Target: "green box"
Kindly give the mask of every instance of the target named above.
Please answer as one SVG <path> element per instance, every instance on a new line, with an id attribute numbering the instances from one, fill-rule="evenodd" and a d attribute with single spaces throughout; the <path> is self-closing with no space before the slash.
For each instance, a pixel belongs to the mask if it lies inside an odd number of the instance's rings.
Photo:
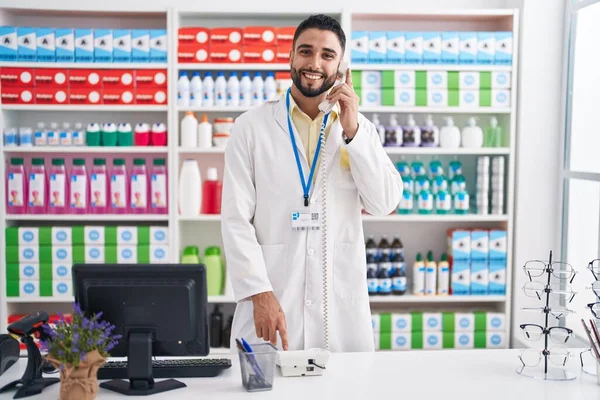
<path id="1" fill-rule="evenodd" d="M 106 226 L 105 229 L 105 245 L 115 245 L 119 244 L 117 238 L 117 227 L 115 226 Z"/>
<path id="2" fill-rule="evenodd" d="M 453 349 L 455 346 L 455 333 L 453 332 L 444 332 L 442 336 L 443 336 L 443 343 L 442 347 L 445 349 Z"/>
<path id="3" fill-rule="evenodd" d="M 11 263 L 11 264 L 7 264 L 6 269 L 7 267 L 6 274 L 6 280 L 9 281 L 17 281 L 17 283 L 20 279 L 19 263 Z"/>
<path id="4" fill-rule="evenodd" d="M 442 314 L 442 332 L 454 332 L 455 330 L 455 314 L 452 312 L 446 312 Z"/>
<path id="5" fill-rule="evenodd" d="M 6 246 L 17 246 L 19 245 L 19 241 L 18 228 L 16 227 L 9 227 L 5 228 Z"/>
<path id="6" fill-rule="evenodd" d="M 9 264 L 19 264 L 20 260 L 19 259 L 19 246 L 14 246 L 10 245 L 12 246 L 6 246 L 5 250 L 6 252 L 6 263 Z"/>
<path id="7" fill-rule="evenodd" d="M 112 245 L 105 245 L 105 263 L 108 264 L 117 264 L 117 245 L 110 244 Z M 116 229 L 115 231 L 115 238 L 116 236 Z"/>
<path id="8" fill-rule="evenodd" d="M 392 346 L 391 347 L 392 341 L 392 334 L 388 332 L 380 332 L 379 336 L 380 340 L 379 347 L 380 350 L 391 350 Z"/>
<path id="9" fill-rule="evenodd" d="M 358 70 L 351 70 L 351 76 L 353 84 L 353 86 L 356 92 L 356 88 L 361 88 L 362 86 L 362 71 Z"/>
<path id="10" fill-rule="evenodd" d="M 458 71 L 448 71 L 447 75 L 448 83 L 448 90 L 458 90 L 459 88 L 459 75 Z"/>
<path id="11" fill-rule="evenodd" d="M 73 245 L 84 245 L 85 243 L 85 235 L 84 226 L 73 226 L 72 229 L 72 241 Z"/>
<path id="12" fill-rule="evenodd" d="M 382 82 L 381 84 L 382 88 L 394 88 L 395 86 L 395 71 L 391 70 L 384 70 L 386 71 L 382 71 Z"/>
<path id="13" fill-rule="evenodd" d="M 81 244 L 76 244 L 78 245 L 73 245 L 73 250 L 72 254 L 73 258 L 73 264 L 81 264 L 85 263 L 85 245 Z"/>
<path id="14" fill-rule="evenodd" d="M 485 332 L 475 332 L 474 337 L 474 347 L 477 349 L 483 349 L 487 347 L 487 333 Z"/>
<path id="15" fill-rule="evenodd" d="M 448 90 L 448 106 L 453 107 L 458 107 L 460 104 L 460 91 L 457 89 L 450 89 L 452 90 Z"/>
<path id="16" fill-rule="evenodd" d="M 416 332 L 412 331 L 411 348 L 414 349 L 423 349 L 423 340 L 424 340 L 423 336 L 423 332 Z M 422 324 L 422 320 L 421 318 L 421 322 Z M 422 318 L 422 313 L 421 316 Z"/>
<path id="17" fill-rule="evenodd" d="M 418 106 L 427 106 L 427 91 L 428 90 L 419 88 L 415 90 L 415 105 Z"/>
<path id="18" fill-rule="evenodd" d="M 479 73 L 480 75 L 480 89 L 491 89 L 492 87 L 492 81 L 491 72 L 489 71 L 483 71 Z"/>
<path id="19" fill-rule="evenodd" d="M 487 313 L 485 312 L 476 312 L 474 313 L 475 319 L 475 332 L 486 332 L 487 330 Z"/>
<path id="20" fill-rule="evenodd" d="M 384 313 L 380 314 L 380 332 L 389 333 L 393 332 L 392 331 L 392 321 L 391 314 L 389 313 Z"/>
<path id="21" fill-rule="evenodd" d="M 52 297 L 53 295 L 53 281 L 51 280 L 41 280 L 39 289 L 40 291 L 40 297 Z"/>
<path id="22" fill-rule="evenodd" d="M 415 88 L 418 89 L 427 89 L 427 72 L 425 71 L 416 71 L 415 74 Z"/>
<path id="23" fill-rule="evenodd" d="M 151 243 L 150 232 L 150 227 L 148 226 L 138 226 L 137 231 L 137 238 L 138 242 L 136 243 L 143 245 L 148 245 Z"/>
<path id="24" fill-rule="evenodd" d="M 382 91 L 382 95 L 381 104 L 384 106 L 394 106 L 395 104 L 395 89 L 393 88 L 383 88 Z M 386 72 L 390 72 L 388 71 L 383 71 Z"/>
<path id="25" fill-rule="evenodd" d="M 478 104 L 482 107 L 491 107 L 492 93 L 490 89 L 480 89 L 479 94 L 480 92 L 479 101 L 480 99 L 480 104 Z"/>
<path id="26" fill-rule="evenodd" d="M 39 230 L 39 244 L 42 245 L 52 245 L 52 228 L 50 227 L 40 227 Z"/>
<path id="27" fill-rule="evenodd" d="M 50 263 L 43 263 L 41 264 L 40 265 L 40 281 L 52 281 L 53 277 L 53 265 Z"/>
<path id="28" fill-rule="evenodd" d="M 20 288 L 19 290 L 20 285 L 19 281 L 13 281 L 7 280 L 6 285 L 6 289 L 7 297 L 19 297 L 20 293 Z"/>
<path id="29" fill-rule="evenodd" d="M 137 248 L 137 262 L 141 264 L 149 264 L 150 262 L 150 246 L 148 245 L 138 245 Z"/>
<path id="30" fill-rule="evenodd" d="M 53 249 L 51 245 L 40 245 L 39 248 L 39 262 L 42 263 L 52 263 L 53 259 L 52 254 L 52 249 Z"/>
<path id="31" fill-rule="evenodd" d="M 414 312 L 410 314 L 412 315 L 411 316 L 412 322 L 411 320 L 412 327 L 412 331 L 415 332 L 422 332 L 423 330 L 423 313 L 419 312 Z M 421 336 L 421 345 L 423 340 Z"/>

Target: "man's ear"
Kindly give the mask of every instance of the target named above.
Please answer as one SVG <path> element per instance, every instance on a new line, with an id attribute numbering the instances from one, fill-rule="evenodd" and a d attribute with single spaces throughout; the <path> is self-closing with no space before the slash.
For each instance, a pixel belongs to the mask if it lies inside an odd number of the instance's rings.
<path id="1" fill-rule="evenodd" d="M 293 61 L 294 55 L 294 51 L 292 48 L 289 53 L 289 59 L 290 59 L 289 63 L 290 69 L 291 69 Z"/>

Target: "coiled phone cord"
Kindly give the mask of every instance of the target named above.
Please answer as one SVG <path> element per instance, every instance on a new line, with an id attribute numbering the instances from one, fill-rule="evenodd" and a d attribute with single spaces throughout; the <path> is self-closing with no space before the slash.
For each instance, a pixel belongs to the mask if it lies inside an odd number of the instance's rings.
<path id="1" fill-rule="evenodd" d="M 328 313 L 328 280 L 327 237 L 327 203 L 326 199 L 327 193 L 327 184 L 326 173 L 327 167 L 326 162 L 325 139 L 324 130 L 320 132 L 321 149 L 322 147 L 321 156 L 322 182 L 321 183 L 322 198 L 321 203 L 321 212 L 322 216 L 321 220 L 322 238 L 322 266 L 323 280 L 322 284 L 323 290 L 323 325 L 324 341 L 323 345 L 325 349 L 329 350 L 329 336 Z"/>

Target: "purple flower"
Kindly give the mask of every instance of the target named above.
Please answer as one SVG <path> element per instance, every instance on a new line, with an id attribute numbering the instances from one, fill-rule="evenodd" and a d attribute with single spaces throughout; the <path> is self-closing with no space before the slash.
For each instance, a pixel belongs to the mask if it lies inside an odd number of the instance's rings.
<path id="1" fill-rule="evenodd" d="M 94 340 L 95 339 L 92 338 L 88 339 L 88 344 L 87 342 L 88 347 L 89 347 L 93 346 L 94 342 Z"/>
<path id="2" fill-rule="evenodd" d="M 74 347 L 71 349 L 73 353 L 78 353 L 79 351 L 80 350 L 76 347 Z"/>
<path id="3" fill-rule="evenodd" d="M 78 303 L 74 303 L 73 305 L 73 309 L 75 313 L 75 314 L 80 315 L 84 314 L 83 313 L 79 304 Z"/>
<path id="4" fill-rule="evenodd" d="M 57 314 L 59 318 L 60 322 L 64 322 L 65 321 L 64 316 L 61 312 L 58 312 Z"/>
<path id="5" fill-rule="evenodd" d="M 105 339 L 102 338 L 98 339 L 98 340 L 96 344 L 97 346 L 101 346 L 103 344 L 104 340 Z"/>
<path id="6" fill-rule="evenodd" d="M 78 332 L 75 332 L 73 336 L 73 343 L 75 344 L 79 341 L 80 335 Z"/>
<path id="7" fill-rule="evenodd" d="M 64 356 L 64 351 L 62 349 L 58 349 L 58 356 L 60 357 Z"/>
<path id="8" fill-rule="evenodd" d="M 62 332 L 58 332 L 56 336 L 57 336 L 57 337 L 60 341 L 64 341 L 65 337 L 64 339 L 64 334 Z"/>
<path id="9" fill-rule="evenodd" d="M 80 361 L 83 361 L 86 355 L 84 352 L 81 352 L 80 357 Z"/>
<path id="10" fill-rule="evenodd" d="M 112 342 L 107 345 L 105 350 L 108 352 L 110 352 L 116 345 L 116 344 Z"/>
<path id="11" fill-rule="evenodd" d="M 45 340 L 40 340 L 39 343 L 42 351 L 46 351 L 48 350 L 49 342 Z"/>
<path id="12" fill-rule="evenodd" d="M 96 320 L 100 320 L 101 316 L 102 318 L 103 313 L 102 311 L 100 312 L 97 314 L 96 314 L 95 318 Z"/>

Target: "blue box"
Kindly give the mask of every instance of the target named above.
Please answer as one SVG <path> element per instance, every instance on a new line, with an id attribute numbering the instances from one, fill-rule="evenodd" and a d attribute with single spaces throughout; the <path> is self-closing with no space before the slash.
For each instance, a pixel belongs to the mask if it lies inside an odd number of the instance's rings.
<path id="1" fill-rule="evenodd" d="M 94 61 L 94 44 L 93 33 L 92 29 L 75 29 L 75 62 L 83 62 L 90 63 Z"/>
<path id="2" fill-rule="evenodd" d="M 131 30 L 115 29 L 113 32 L 113 62 L 118 63 L 127 63 L 131 62 L 132 50 L 132 45 Z"/>
<path id="3" fill-rule="evenodd" d="M 477 261 L 471 263 L 471 295 L 488 295 L 489 291 L 489 270 L 487 261 Z"/>
<path id="4" fill-rule="evenodd" d="M 489 264 L 489 295 L 506 295 L 506 275 L 507 267 L 506 260 L 491 260 Z"/>
<path id="5" fill-rule="evenodd" d="M 18 48 L 17 53 L 19 61 L 33 62 L 37 60 L 37 50 L 36 29 L 32 27 L 17 27 L 17 38 Z"/>
<path id="6" fill-rule="evenodd" d="M 150 38 L 148 30 L 132 30 L 132 62 L 142 63 L 143 62 L 149 62 L 150 52 Z"/>
<path id="7" fill-rule="evenodd" d="M 471 256 L 471 235 L 470 231 L 466 230 L 453 230 L 451 237 L 451 244 L 452 256 L 454 260 L 463 261 L 469 261 Z"/>
<path id="8" fill-rule="evenodd" d="M 444 64 L 458 64 L 459 48 L 459 39 L 458 32 L 442 32 L 442 41 L 441 62 Z"/>
<path id="9" fill-rule="evenodd" d="M 56 60 L 58 62 L 75 62 L 75 46 L 74 29 L 65 29 L 61 28 L 59 29 L 55 29 Z"/>
<path id="10" fill-rule="evenodd" d="M 485 230 L 473 230 L 471 233 L 471 261 L 482 261 L 487 263 L 489 259 L 489 231 Z"/>
<path id="11" fill-rule="evenodd" d="M 17 61 L 18 52 L 17 33 L 16 27 L 6 26 L 0 26 L 0 61 Z"/>
<path id="12" fill-rule="evenodd" d="M 512 53 L 513 49 L 512 36 L 512 32 L 496 32 L 495 37 L 495 53 L 494 60 L 495 64 L 508 65 L 512 64 Z"/>
<path id="13" fill-rule="evenodd" d="M 460 261 L 454 260 L 452 265 L 451 284 L 452 291 L 453 295 L 470 295 L 470 289 L 471 275 L 470 266 L 468 261 Z"/>
<path id="14" fill-rule="evenodd" d="M 387 49 L 387 53 L 386 57 L 387 63 L 403 63 L 405 56 L 405 36 L 404 32 L 391 31 L 386 34 Z"/>
<path id="15" fill-rule="evenodd" d="M 365 63 L 368 61 L 369 49 L 369 33 L 366 31 L 353 31 L 351 35 L 351 62 L 360 63 Z"/>
<path id="16" fill-rule="evenodd" d="M 459 32 L 459 63 L 464 64 L 472 64 L 476 63 L 477 59 L 477 36 L 476 32 Z"/>
<path id="17" fill-rule="evenodd" d="M 150 62 L 159 63 L 163 63 L 167 62 L 167 34 L 166 30 L 150 30 Z"/>
<path id="18" fill-rule="evenodd" d="M 438 32 L 423 32 L 423 64 L 439 64 L 441 61 L 441 34 Z"/>
<path id="19" fill-rule="evenodd" d="M 56 62 L 56 56 L 55 33 L 53 28 L 36 28 L 37 50 L 37 62 Z"/>
<path id="20" fill-rule="evenodd" d="M 503 230 L 491 230 L 489 233 L 490 238 L 489 255 L 489 260 L 506 260 L 507 256 L 507 232 Z"/>
<path id="21" fill-rule="evenodd" d="M 423 33 L 419 32 L 405 32 L 405 63 L 416 64 L 421 64 L 423 55 Z"/>
<path id="22" fill-rule="evenodd" d="M 477 32 L 477 44 L 478 48 L 477 57 L 477 64 L 493 64 L 495 56 L 495 33 L 491 32 Z"/>
<path id="23" fill-rule="evenodd" d="M 386 41 L 387 37 L 386 32 L 369 32 L 369 48 L 368 63 L 385 63 L 387 55 L 387 48 Z"/>
<path id="24" fill-rule="evenodd" d="M 94 29 L 94 62 L 113 63 L 113 33 L 111 29 Z"/>

